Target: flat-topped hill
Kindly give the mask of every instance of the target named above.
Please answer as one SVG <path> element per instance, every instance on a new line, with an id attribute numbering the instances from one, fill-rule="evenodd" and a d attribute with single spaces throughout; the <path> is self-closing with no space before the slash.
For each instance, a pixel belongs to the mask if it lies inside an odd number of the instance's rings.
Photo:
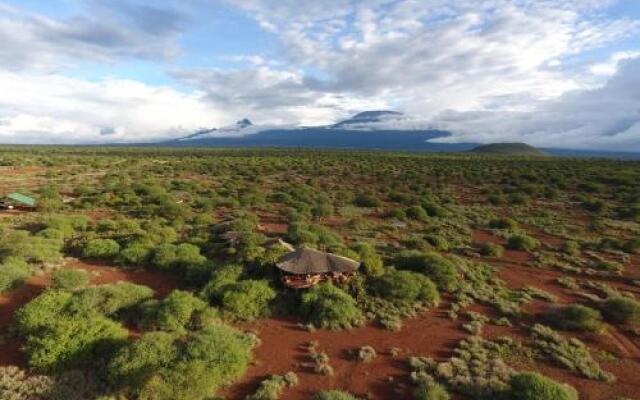
<path id="1" fill-rule="evenodd" d="M 543 156 L 547 154 L 534 147 L 525 143 L 492 143 L 489 144 L 478 146 L 472 149 L 471 152 L 477 153 L 490 154 L 513 155 Z"/>

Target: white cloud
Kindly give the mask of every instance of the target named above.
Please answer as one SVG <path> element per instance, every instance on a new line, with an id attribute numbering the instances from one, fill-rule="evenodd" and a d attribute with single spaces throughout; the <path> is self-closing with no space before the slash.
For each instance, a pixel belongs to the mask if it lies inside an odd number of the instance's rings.
<path id="1" fill-rule="evenodd" d="M 133 3 L 128 0 L 115 3 L 96 1 L 91 2 L 91 7 L 81 13 L 65 18 L 56 19 L 33 13 L 0 3 L 0 68 L 17 71 L 26 69 L 45 71 L 55 71 L 66 67 L 80 60 L 103 62 L 114 62 L 121 58 L 156 59 L 165 59 L 177 56 L 180 50 L 176 42 L 187 18 L 181 11 Z"/>
<path id="2" fill-rule="evenodd" d="M 437 140 L 441 142 L 456 142 L 475 141 L 488 142 L 511 141 L 523 141 L 537 146 L 567 148 L 594 149 L 606 149 L 624 151 L 640 151 L 640 93 L 637 89 L 640 85 L 640 57 L 632 60 L 621 61 L 616 74 L 602 87 L 597 89 L 572 91 L 552 101 L 543 103 L 530 112 L 487 111 L 467 112 L 447 111 L 428 122 L 433 126 L 454 132 L 453 137 Z"/>
<path id="3" fill-rule="evenodd" d="M 201 99 L 203 94 L 186 94 L 167 87 L 149 86 L 136 81 L 111 79 L 95 82 L 50 75 L 27 75 L 0 71 L 0 143 L 78 143 L 116 141 L 143 141 L 152 139 L 171 138 L 190 133 L 204 127 L 218 126 L 227 120 L 227 116 Z"/>

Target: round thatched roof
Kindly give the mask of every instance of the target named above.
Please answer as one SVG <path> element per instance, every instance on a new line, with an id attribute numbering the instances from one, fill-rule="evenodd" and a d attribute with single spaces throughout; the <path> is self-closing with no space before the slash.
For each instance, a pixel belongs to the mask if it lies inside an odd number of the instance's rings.
<path id="1" fill-rule="evenodd" d="M 331 272 L 353 272 L 359 268 L 360 263 L 354 260 L 345 257 L 323 252 L 317 250 L 306 248 L 300 248 L 281 257 L 276 264 L 278 268 L 286 272 L 294 274 L 319 274 Z"/>

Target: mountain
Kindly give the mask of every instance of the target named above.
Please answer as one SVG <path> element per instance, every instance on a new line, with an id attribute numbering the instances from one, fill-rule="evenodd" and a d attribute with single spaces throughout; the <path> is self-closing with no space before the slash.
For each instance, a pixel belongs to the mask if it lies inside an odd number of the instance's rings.
<path id="1" fill-rule="evenodd" d="M 347 128 L 345 127 L 354 128 L 367 124 L 383 122 L 390 122 L 394 120 L 398 120 L 405 116 L 403 113 L 392 111 L 366 111 L 357 114 L 349 119 L 337 123 L 332 126 L 334 128 Z"/>
<path id="2" fill-rule="evenodd" d="M 525 143 L 490 143 L 492 144 L 481 145 L 472 149 L 471 152 L 477 153 L 488 154 L 511 155 L 543 156 L 547 154 L 532 146 Z"/>
<path id="3" fill-rule="evenodd" d="M 374 149 L 416 151 L 465 151 L 475 147 L 474 143 L 430 143 L 432 139 L 450 136 L 449 132 L 412 126 L 411 120 L 401 113 L 393 111 L 365 111 L 338 123 L 326 126 L 289 128 L 254 125 L 246 118 L 228 127 L 217 129 L 206 129 L 181 138 L 160 143 L 149 144 L 154 146 L 189 147 L 287 147 L 353 149 Z"/>

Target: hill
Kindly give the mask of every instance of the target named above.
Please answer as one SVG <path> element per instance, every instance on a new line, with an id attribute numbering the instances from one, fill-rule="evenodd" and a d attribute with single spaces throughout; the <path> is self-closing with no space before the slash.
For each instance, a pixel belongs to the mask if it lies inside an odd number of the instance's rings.
<path id="1" fill-rule="evenodd" d="M 525 143 L 492 143 L 489 144 L 478 146 L 472 149 L 471 152 L 477 153 L 490 154 L 513 155 L 543 156 L 547 154 L 534 147 Z"/>

